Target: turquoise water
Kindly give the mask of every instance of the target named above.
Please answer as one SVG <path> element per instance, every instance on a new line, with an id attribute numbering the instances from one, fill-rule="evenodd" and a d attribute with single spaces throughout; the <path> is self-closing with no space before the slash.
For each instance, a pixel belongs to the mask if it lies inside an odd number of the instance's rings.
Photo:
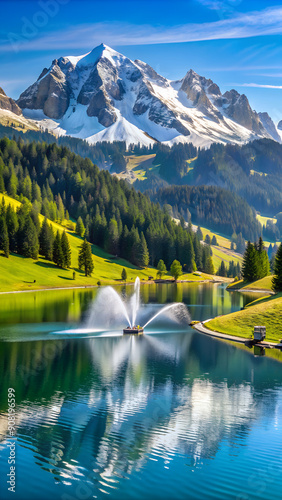
<path id="1" fill-rule="evenodd" d="M 86 320 L 88 307 L 96 292 L 68 291 L 53 294 L 49 292 L 8 297 L 0 305 L 1 395 L 0 444 L 0 498 L 61 500 L 98 498 L 129 499 L 235 499 L 281 499 L 280 482 L 282 467 L 282 366 L 278 361 L 263 357 L 254 357 L 253 352 L 204 336 L 183 325 L 157 323 L 152 325 L 146 336 L 124 337 L 116 330 L 83 334 L 54 334 L 80 328 Z M 183 285 L 159 287 L 152 285 L 140 288 L 144 307 L 156 311 L 164 304 L 179 300 L 185 302 L 192 319 L 203 319 L 236 310 L 254 297 L 225 291 L 224 287 L 216 285 Z M 7 387 L 15 387 L 17 419 L 16 470 L 16 493 L 9 493 L 5 484 L 8 471 Z M 131 294 L 131 289 L 118 289 L 121 294 Z"/>

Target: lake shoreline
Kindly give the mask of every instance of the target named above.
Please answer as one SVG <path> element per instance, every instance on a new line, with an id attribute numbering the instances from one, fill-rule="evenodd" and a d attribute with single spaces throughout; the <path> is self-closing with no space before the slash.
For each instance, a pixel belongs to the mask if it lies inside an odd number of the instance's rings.
<path id="1" fill-rule="evenodd" d="M 0 295 L 9 294 L 27 293 L 45 291 L 69 290 L 82 289 L 86 289 L 101 288 L 107 286 L 130 286 L 134 285 L 134 282 L 124 282 L 120 283 L 108 283 L 101 285 L 85 285 L 62 287 L 35 288 L 30 289 L 26 290 L 20 290 L 0 291 Z M 146 284 L 171 284 L 176 283 L 176 284 L 189 283 L 203 284 L 210 283 L 218 284 L 222 283 L 226 283 L 226 281 L 219 279 L 221 280 L 210 279 L 212 280 L 177 280 L 177 282 L 173 280 L 157 280 L 141 281 L 141 285 Z"/>
<path id="2" fill-rule="evenodd" d="M 227 340 L 247 345 L 247 346 L 251 344 L 253 339 L 235 336 L 236 335 L 222 333 L 208 328 L 203 325 L 208 322 L 212 320 L 212 318 L 195 324 L 191 327 L 196 330 L 200 333 L 216 338 L 223 340 Z M 263 347 L 270 348 L 276 348 L 281 350 L 282 346 L 282 343 L 277 343 L 264 341 L 253 344 Z"/>
<path id="3" fill-rule="evenodd" d="M 275 295 L 275 293 L 273 290 L 267 289 L 259 289 L 253 288 L 255 289 L 239 288 L 228 288 L 227 286 L 226 290 L 229 292 L 236 291 L 236 292 L 247 293 L 266 293 L 270 295 Z"/>

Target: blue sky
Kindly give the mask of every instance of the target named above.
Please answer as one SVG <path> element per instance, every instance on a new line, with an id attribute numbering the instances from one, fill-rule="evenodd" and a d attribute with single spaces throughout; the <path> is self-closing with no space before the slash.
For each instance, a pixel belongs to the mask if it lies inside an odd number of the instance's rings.
<path id="1" fill-rule="evenodd" d="M 274 0 L 169 0 L 120 0 L 91 0 L 46 0 L 26 1 L 0 0 L 1 15 L 0 28 L 0 84 L 9 95 L 15 98 L 38 77 L 44 66 L 49 67 L 53 59 L 65 55 L 78 55 L 86 53 L 102 42 L 107 44 L 131 58 L 144 60 L 169 79 L 181 79 L 190 68 L 216 82 L 223 92 L 232 87 L 248 96 L 252 107 L 258 111 L 268 111 L 276 122 L 282 118 L 282 3 Z"/>

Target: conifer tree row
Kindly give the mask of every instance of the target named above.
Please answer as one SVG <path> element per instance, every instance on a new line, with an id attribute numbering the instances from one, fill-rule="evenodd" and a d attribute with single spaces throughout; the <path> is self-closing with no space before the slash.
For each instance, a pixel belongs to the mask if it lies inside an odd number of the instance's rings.
<path id="1" fill-rule="evenodd" d="M 193 232 L 191 224 L 187 227 L 183 224 L 176 225 L 166 210 L 161 209 L 159 205 L 152 203 L 148 197 L 136 191 L 124 181 L 112 176 L 105 170 L 100 171 L 89 159 L 80 157 L 72 153 L 65 147 L 59 147 L 55 144 L 37 143 L 25 143 L 20 139 L 16 141 L 5 138 L 0 140 L 0 190 L 21 201 L 27 201 L 32 208 L 23 220 L 29 237 L 29 244 L 20 241 L 22 251 L 36 257 L 39 251 L 47 258 L 56 260 L 57 265 L 65 266 L 60 250 L 58 238 L 50 232 L 45 223 L 42 235 L 39 234 L 38 213 L 51 220 L 61 223 L 63 219 L 71 218 L 77 221 L 76 228 L 77 234 L 114 255 L 120 256 L 141 267 L 145 267 L 149 264 L 155 266 L 161 258 L 169 269 L 173 260 L 179 260 L 185 272 L 191 272 L 197 269 L 212 273 L 212 265 L 209 245 L 200 244 L 201 234 Z M 19 241 L 13 241 L 13 228 L 7 227 L 10 245 L 19 245 Z M 18 231 L 24 235 L 22 221 Z M 32 228 L 36 225 L 37 231 Z"/>
<path id="2" fill-rule="evenodd" d="M 30 203 L 26 202 L 21 205 L 17 211 L 14 211 L 10 204 L 6 206 L 3 196 L 0 208 L 0 249 L 8 259 L 11 252 L 37 260 L 39 254 L 48 260 L 56 263 L 58 267 L 67 268 L 71 268 L 71 250 L 67 235 L 65 231 L 59 232 L 54 236 L 53 230 L 46 217 L 45 217 L 41 226 L 40 225 L 38 214 L 34 208 Z"/>
<path id="3" fill-rule="evenodd" d="M 241 276 L 241 267 L 238 261 L 236 264 L 235 262 L 230 260 L 228 268 L 224 261 L 221 261 L 221 263 L 217 272 L 217 275 L 220 276 L 224 277 L 235 278 L 235 277 L 240 278 Z"/>
<path id="4" fill-rule="evenodd" d="M 272 279 L 272 287 L 275 292 L 281 292 L 282 290 L 282 244 L 280 244 L 280 245 L 275 256 L 274 271 L 274 275 Z"/>
<path id="5" fill-rule="evenodd" d="M 266 251 L 264 245 L 262 238 L 260 237 L 258 242 L 252 243 L 249 240 L 244 254 L 242 269 L 242 276 L 245 281 L 252 282 L 258 280 L 270 274 L 270 268 L 268 256 Z"/>

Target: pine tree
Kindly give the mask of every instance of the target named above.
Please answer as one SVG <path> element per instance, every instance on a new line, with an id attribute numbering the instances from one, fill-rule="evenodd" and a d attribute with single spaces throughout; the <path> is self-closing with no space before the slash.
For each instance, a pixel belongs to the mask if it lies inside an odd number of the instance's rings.
<path id="1" fill-rule="evenodd" d="M 127 279 L 127 272 L 125 268 L 123 268 L 121 275 L 121 279 L 124 281 L 128 280 Z"/>
<path id="2" fill-rule="evenodd" d="M 217 246 L 218 246 L 218 243 L 215 235 L 213 235 L 211 242 L 212 245 Z"/>
<path id="3" fill-rule="evenodd" d="M 241 232 L 239 234 L 236 239 L 236 251 L 239 253 L 243 254 L 246 248 L 245 240 L 244 239 Z"/>
<path id="4" fill-rule="evenodd" d="M 209 274 L 214 275 L 214 268 L 213 261 L 211 256 L 209 256 L 207 260 L 206 268 L 206 272 Z"/>
<path id="5" fill-rule="evenodd" d="M 275 292 L 279 292 L 282 291 L 282 244 L 280 244 L 280 245 L 277 252 L 275 257 L 274 268 L 274 275 L 272 279 L 272 288 Z"/>
<path id="6" fill-rule="evenodd" d="M 227 273 L 226 268 L 224 261 L 221 261 L 221 263 L 217 273 L 218 276 L 227 277 Z"/>
<path id="7" fill-rule="evenodd" d="M 187 271 L 191 273 L 192 272 L 196 271 L 197 267 L 195 261 L 195 253 L 192 240 L 191 234 L 188 233 L 187 246 L 186 251 L 187 257 L 187 261 L 186 263 L 187 267 Z"/>
<path id="8" fill-rule="evenodd" d="M 2 216 L 6 217 L 6 208 L 5 199 L 3 195 L 2 198 L 2 199 L 0 207 L 0 216 Z"/>
<path id="9" fill-rule="evenodd" d="M 18 182 L 17 175 L 16 177 L 15 171 L 13 165 L 12 166 L 10 171 L 11 173 L 8 185 L 8 193 L 11 197 L 15 198 L 16 194 L 17 194 Z"/>
<path id="10" fill-rule="evenodd" d="M 142 231 L 141 234 L 138 252 L 139 255 L 138 256 L 139 265 L 142 267 L 147 267 L 149 263 L 149 254 L 147 245 L 146 240 Z"/>
<path id="11" fill-rule="evenodd" d="M 258 271 L 258 279 L 260 279 L 270 274 L 270 267 L 268 255 L 263 242 L 262 237 L 260 237 L 257 246 L 256 244 L 256 249 L 258 253 L 257 259 Z"/>
<path id="12" fill-rule="evenodd" d="M 70 268 L 71 266 L 71 250 L 68 238 L 66 232 L 64 231 L 61 238 L 61 245 L 63 256 L 63 267 L 66 268 Z"/>
<path id="13" fill-rule="evenodd" d="M 193 244 L 195 256 L 195 260 L 196 266 L 198 270 L 202 270 L 203 266 L 202 253 L 203 255 L 202 246 L 197 236 L 195 236 L 193 240 Z"/>
<path id="14" fill-rule="evenodd" d="M 86 239 L 85 239 L 80 247 L 78 259 L 78 266 L 80 270 L 84 270 L 85 272 L 85 276 L 91 276 L 92 273 L 94 269 L 94 265 L 92 256 L 92 252 L 90 243 L 88 243 Z"/>
<path id="15" fill-rule="evenodd" d="M 164 261 L 161 259 L 160 259 L 157 266 L 157 275 L 161 280 L 163 275 L 163 273 L 164 275 L 167 271 Z"/>
<path id="16" fill-rule="evenodd" d="M 36 201 L 40 203 L 40 204 L 42 203 L 42 199 L 41 190 L 37 182 L 35 181 L 33 181 L 32 184 L 32 200 L 33 202 Z"/>
<path id="17" fill-rule="evenodd" d="M 57 217 L 59 222 L 62 222 L 64 218 L 65 211 L 63 202 L 61 197 L 59 193 L 58 195 L 57 200 Z"/>
<path id="18" fill-rule="evenodd" d="M 244 255 L 242 267 L 242 273 L 243 279 L 247 281 L 252 282 L 258 279 L 257 268 L 257 254 L 255 246 L 249 241 L 248 241 L 246 249 Z"/>
<path id="19" fill-rule="evenodd" d="M 202 241 L 203 239 L 203 234 L 201 229 L 199 225 L 197 228 L 197 230 L 196 235 L 199 241 Z"/>
<path id="20" fill-rule="evenodd" d="M 32 184 L 31 179 L 29 175 L 30 174 L 26 175 L 22 184 L 22 192 L 24 196 L 30 200 L 32 199 Z"/>
<path id="21" fill-rule="evenodd" d="M 43 221 L 39 236 L 40 254 L 44 256 L 47 260 L 51 260 L 52 262 L 53 256 L 53 246 L 54 238 L 53 231 L 51 225 L 49 225 L 46 216 Z"/>
<path id="22" fill-rule="evenodd" d="M 5 186 L 3 177 L 0 171 L 0 192 L 2 192 L 2 194 L 5 190 Z"/>
<path id="23" fill-rule="evenodd" d="M 113 218 L 112 218 L 109 223 L 106 239 L 106 250 L 110 253 L 114 255 L 118 255 L 119 247 L 119 234 L 117 221 Z"/>
<path id="24" fill-rule="evenodd" d="M 58 230 L 53 243 L 53 260 L 57 265 L 59 267 L 63 267 L 64 263 L 64 257 L 62 249 L 61 239 L 59 231 Z"/>
<path id="25" fill-rule="evenodd" d="M 39 248 L 39 244 L 37 232 L 36 228 L 32 219 L 30 216 L 27 216 L 25 222 L 23 229 L 22 253 L 26 257 L 32 258 L 36 260 L 38 259 Z"/>
<path id="26" fill-rule="evenodd" d="M 130 261 L 138 266 L 140 266 L 140 256 L 139 252 L 140 248 L 140 237 L 138 231 L 138 229 L 133 226 L 132 227 L 129 234 L 130 255 L 129 259 Z"/>
<path id="27" fill-rule="evenodd" d="M 9 239 L 7 227 L 6 222 L 4 215 L 1 215 L 0 218 L 0 251 L 1 249 L 4 253 L 5 257 L 9 258 Z"/>
<path id="28" fill-rule="evenodd" d="M 11 252 L 16 252 L 17 250 L 17 233 L 19 226 L 18 219 L 17 215 L 13 209 L 10 204 L 9 204 L 6 211 L 6 221 L 9 238 L 9 248 Z"/>
<path id="29" fill-rule="evenodd" d="M 76 227 L 76 231 L 75 229 L 76 234 L 82 237 L 84 236 L 85 232 L 85 228 L 81 217 L 79 216 L 77 220 Z"/>
<path id="30" fill-rule="evenodd" d="M 170 274 L 174 277 L 175 281 L 181 276 L 182 272 L 182 267 L 179 261 L 176 260 L 175 259 L 171 265 L 170 270 Z"/>

